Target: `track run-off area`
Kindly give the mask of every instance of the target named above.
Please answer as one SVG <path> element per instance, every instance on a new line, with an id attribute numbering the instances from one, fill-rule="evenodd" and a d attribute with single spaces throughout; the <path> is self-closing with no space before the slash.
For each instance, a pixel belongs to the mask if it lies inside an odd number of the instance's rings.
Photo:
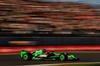
<path id="1" fill-rule="evenodd" d="M 70 53 L 68 54 L 73 54 L 74 55 L 80 59 L 79 61 L 57 61 L 47 60 L 49 61 L 45 60 L 44 61 L 40 60 L 42 61 L 35 60 L 25 61 L 24 62 L 20 56 L 20 54 L 9 54 L 5 55 L 7 54 L 2 55 L 4 54 L 0 55 L 0 66 L 25 66 L 29 65 L 33 66 L 31 65 L 35 66 L 36 65 L 37 66 L 38 65 L 42 66 L 40 65 L 49 64 L 58 64 L 62 63 L 60 64 L 65 63 L 63 64 L 70 63 L 86 63 L 84 62 L 89 63 L 87 62 L 91 63 L 89 62 L 93 63 L 91 62 L 95 63 L 95 62 L 99 63 L 100 61 L 100 52 L 98 52 L 92 53 L 94 52 L 90 53 L 87 52 L 85 53 L 86 52 L 80 53 L 81 52 L 77 53 L 73 52 L 75 53 Z"/>

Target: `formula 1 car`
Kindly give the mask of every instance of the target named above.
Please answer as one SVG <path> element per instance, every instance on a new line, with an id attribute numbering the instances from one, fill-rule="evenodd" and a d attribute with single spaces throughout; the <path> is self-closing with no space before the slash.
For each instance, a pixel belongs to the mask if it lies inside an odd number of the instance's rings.
<path id="1" fill-rule="evenodd" d="M 62 61 L 69 60 L 80 60 L 73 55 L 69 55 L 68 53 L 58 53 L 53 51 L 49 52 L 46 52 L 42 54 L 37 54 L 39 55 L 35 56 L 36 52 L 30 52 L 26 50 L 22 50 L 20 53 L 21 56 L 23 60 L 27 61 L 28 60 L 58 60 Z"/>

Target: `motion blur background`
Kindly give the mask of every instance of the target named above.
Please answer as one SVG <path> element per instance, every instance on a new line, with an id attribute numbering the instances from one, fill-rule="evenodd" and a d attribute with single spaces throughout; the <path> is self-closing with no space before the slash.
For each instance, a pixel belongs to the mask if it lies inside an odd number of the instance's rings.
<path id="1" fill-rule="evenodd" d="M 0 54 L 11 53 L 18 53 L 22 50 L 26 50 L 33 51 L 40 49 L 46 48 L 48 52 L 49 51 L 100 51 L 100 0 L 0 0 Z"/>
<path id="2" fill-rule="evenodd" d="M 13 0 L 0 0 L 0 35 L 3 36 L 37 36 L 71 36 L 75 35 L 76 37 L 79 36 L 100 36 L 100 21 L 99 23 L 100 17 L 100 8 L 99 10 L 100 5 L 98 4 L 100 1 L 98 0 Z"/>
<path id="3" fill-rule="evenodd" d="M 86 45 L 96 45 L 94 46 L 100 45 L 99 37 L 100 35 L 100 1 L 98 0 L 0 0 L 0 38 L 0 47 L 10 47 L 15 46 L 13 47 L 22 46 L 60 46 L 64 46 L 71 45 L 69 46 L 77 45 L 75 46 Z"/>

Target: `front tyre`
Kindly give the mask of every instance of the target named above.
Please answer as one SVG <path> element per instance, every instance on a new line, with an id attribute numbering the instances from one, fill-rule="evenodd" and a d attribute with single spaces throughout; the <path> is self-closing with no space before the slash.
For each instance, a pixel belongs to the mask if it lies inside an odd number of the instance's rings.
<path id="1" fill-rule="evenodd" d="M 67 58 L 68 57 L 64 54 L 61 54 L 59 57 L 60 61 L 65 61 Z"/>
<path id="2" fill-rule="evenodd" d="M 27 61 L 32 59 L 32 57 L 28 54 L 24 54 L 22 58 L 23 60 Z"/>

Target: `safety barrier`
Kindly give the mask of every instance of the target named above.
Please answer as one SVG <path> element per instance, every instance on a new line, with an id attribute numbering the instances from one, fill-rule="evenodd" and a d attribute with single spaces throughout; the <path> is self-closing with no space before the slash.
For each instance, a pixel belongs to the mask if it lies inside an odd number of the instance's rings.
<path id="1" fill-rule="evenodd" d="M 0 54 L 5 53 L 20 53 L 21 49 L 22 50 L 35 51 L 41 49 L 46 49 L 48 51 L 100 51 L 100 45 L 98 46 L 45 46 L 31 47 L 0 47 Z"/>

